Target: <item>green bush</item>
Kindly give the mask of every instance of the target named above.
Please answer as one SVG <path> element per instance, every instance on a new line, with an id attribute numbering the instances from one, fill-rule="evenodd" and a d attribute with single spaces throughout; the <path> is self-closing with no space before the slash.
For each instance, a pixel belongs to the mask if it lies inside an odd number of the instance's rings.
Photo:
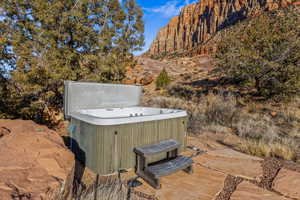
<path id="1" fill-rule="evenodd" d="M 155 82 L 156 84 L 156 88 L 159 89 L 163 89 L 165 88 L 170 84 L 171 80 L 166 70 L 164 68 L 160 73 Z"/>
<path id="2" fill-rule="evenodd" d="M 218 60 L 218 68 L 224 75 L 241 81 L 254 95 L 270 99 L 270 98 L 278 100 L 288 99 L 298 93 L 300 88 L 300 13 L 298 8 L 291 7 L 280 10 L 265 13 L 253 19 L 250 19 L 227 30 L 225 30 L 222 41 L 219 46 L 216 56 Z"/>

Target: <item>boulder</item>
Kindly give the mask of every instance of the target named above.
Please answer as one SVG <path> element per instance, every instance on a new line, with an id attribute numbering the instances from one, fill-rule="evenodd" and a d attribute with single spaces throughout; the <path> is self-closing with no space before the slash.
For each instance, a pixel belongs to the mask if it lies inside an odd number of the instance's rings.
<path id="1" fill-rule="evenodd" d="M 127 79 L 123 80 L 122 84 L 133 85 L 137 82 L 136 81 L 135 78 L 131 78 L 133 79 Z"/>
<path id="2" fill-rule="evenodd" d="M 146 72 L 140 80 L 140 84 L 143 85 L 147 85 L 151 84 L 154 80 L 153 76 L 151 74 L 147 73 Z"/>
<path id="3" fill-rule="evenodd" d="M 0 200 L 13 199 L 20 199 L 25 200 L 29 199 L 38 200 L 44 200 L 51 199 L 60 200 L 70 199 L 72 194 L 72 188 L 74 173 L 75 161 L 73 155 L 65 146 L 62 138 L 55 132 L 48 129 L 47 127 L 38 125 L 31 121 L 17 120 L 0 120 L 0 131 L 1 135 L 0 140 Z"/>

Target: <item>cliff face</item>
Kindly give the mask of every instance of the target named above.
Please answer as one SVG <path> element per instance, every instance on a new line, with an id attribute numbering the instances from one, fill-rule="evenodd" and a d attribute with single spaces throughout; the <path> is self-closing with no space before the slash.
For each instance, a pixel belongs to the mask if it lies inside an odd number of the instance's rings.
<path id="1" fill-rule="evenodd" d="M 280 7 L 285 7 L 292 3 L 292 0 L 266 0 L 201 0 L 200 2 L 189 5 L 183 8 L 179 16 L 174 17 L 167 25 L 160 30 L 156 38 L 153 42 L 148 52 L 149 55 L 158 55 L 180 51 L 188 50 L 198 48 L 200 44 L 201 46 L 198 53 L 207 53 L 214 50 L 214 47 L 205 45 L 206 42 L 218 31 L 237 22 L 250 16 L 256 15 L 263 11 L 276 9 Z"/>

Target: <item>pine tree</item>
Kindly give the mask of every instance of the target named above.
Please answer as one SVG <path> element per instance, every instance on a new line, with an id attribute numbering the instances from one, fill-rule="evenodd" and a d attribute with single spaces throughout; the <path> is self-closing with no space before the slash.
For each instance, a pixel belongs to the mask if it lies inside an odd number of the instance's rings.
<path id="1" fill-rule="evenodd" d="M 124 77 L 125 67 L 133 64 L 132 53 L 143 45 L 143 31 L 142 14 L 137 4 L 133 1 L 133 7 L 128 8 L 117 0 L 59 0 L 47 1 L 33 0 L 29 1 L 21 0 L 0 1 L 0 44 L 1 50 L 0 54 L 1 76 L 8 73 L 12 91 L 12 95 L 19 106 L 18 116 L 37 120 L 43 117 L 45 110 L 60 110 L 62 106 L 63 80 L 109 82 L 120 82 Z M 135 21 L 129 20 L 129 11 Z M 124 35 L 125 30 L 130 34 Z M 0 111 L 5 113 L 7 109 Z M 137 34 L 139 38 L 137 43 Z"/>
<path id="2" fill-rule="evenodd" d="M 219 45 L 219 49 L 216 56 L 218 60 L 218 69 L 225 75 L 235 79 L 242 83 L 257 96 L 279 100 L 288 99 L 293 96 L 298 95 L 300 91 L 300 27 L 300 12 L 298 8 L 292 6 L 287 8 L 265 13 L 253 19 L 250 19 L 226 31 L 222 40 Z"/>
<path id="3" fill-rule="evenodd" d="M 163 69 L 158 76 L 155 82 L 157 90 L 158 89 L 163 89 L 165 88 L 170 84 L 171 80 L 166 70 L 165 69 L 164 67 Z"/>
<path id="4" fill-rule="evenodd" d="M 135 0 L 128 0 L 124 2 L 124 5 L 126 13 L 125 27 L 124 27 L 122 32 L 122 36 L 119 41 L 119 43 L 123 48 L 123 52 L 124 54 L 128 53 L 132 53 L 135 51 L 141 50 L 141 47 L 144 46 L 144 36 L 143 34 L 144 32 L 143 13 L 142 9 L 136 4 Z"/>

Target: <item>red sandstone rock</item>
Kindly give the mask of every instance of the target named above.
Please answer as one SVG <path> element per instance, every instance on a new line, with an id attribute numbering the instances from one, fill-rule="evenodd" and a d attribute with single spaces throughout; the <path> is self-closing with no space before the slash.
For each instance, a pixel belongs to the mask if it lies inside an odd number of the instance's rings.
<path id="1" fill-rule="evenodd" d="M 263 174 L 260 162 L 262 160 L 261 159 L 238 152 L 230 149 L 224 149 L 220 150 L 210 151 L 203 155 L 198 157 L 194 158 L 194 162 L 212 169 L 236 176 L 254 180 L 261 176 Z"/>
<path id="2" fill-rule="evenodd" d="M 136 82 L 137 81 L 133 78 L 131 79 L 126 79 L 121 83 L 129 85 L 134 85 Z"/>
<path id="3" fill-rule="evenodd" d="M 151 187 L 141 179 L 138 180 L 143 184 L 138 187 L 134 188 L 134 192 L 139 192 L 147 195 L 148 196 L 155 196 L 157 199 L 162 200 L 212 200 L 218 193 L 223 187 L 224 182 L 226 177 L 226 174 L 205 168 L 196 164 L 194 167 L 194 173 L 191 175 L 184 172 L 180 171 L 176 173 L 162 178 L 161 181 L 162 187 L 160 190 L 156 190 Z"/>
<path id="4" fill-rule="evenodd" d="M 231 200 L 288 200 L 288 198 L 286 198 L 277 194 L 264 189 L 260 188 L 257 186 L 248 182 L 245 181 L 238 185 L 236 190 L 232 195 L 230 199 Z"/>
<path id="5" fill-rule="evenodd" d="M 152 75 L 148 73 L 144 74 L 144 76 L 140 79 L 139 83 L 142 85 L 148 85 L 152 83 L 154 79 Z"/>
<path id="6" fill-rule="evenodd" d="M 300 173 L 293 171 L 285 169 L 281 169 L 274 181 L 274 184 L 273 189 L 280 192 L 281 194 L 285 194 L 284 195 L 294 199 L 300 199 L 300 187 L 299 189 L 300 181 Z"/>
<path id="7" fill-rule="evenodd" d="M 10 134 L 11 132 L 8 128 L 4 127 L 0 127 L 0 138 Z"/>
<path id="8" fill-rule="evenodd" d="M 6 134 L 0 138 L 0 200 L 17 199 L 25 200 L 30 199 L 37 200 L 70 199 L 72 188 L 74 165 L 75 163 L 73 154 L 66 148 L 62 139 L 56 132 L 50 130 L 46 127 L 38 125 L 31 121 L 15 120 L 0 120 L 1 133 L 6 132 Z"/>
<path id="9" fill-rule="evenodd" d="M 160 30 L 152 44 L 147 54 L 152 55 L 158 55 L 178 51 L 191 50 L 196 51 L 200 54 L 208 54 L 215 51 L 215 47 L 208 44 L 204 45 L 203 43 L 207 42 L 211 38 L 212 38 L 217 31 L 233 23 L 247 15 L 247 17 L 254 16 L 265 10 L 273 10 L 279 7 L 286 7 L 293 2 L 290 0 L 280 0 L 278 5 L 274 0 L 267 0 L 267 4 L 262 0 L 202 0 L 197 3 L 190 4 L 183 8 L 179 16 L 172 18 L 168 24 Z M 294 5 L 298 5 L 295 1 Z"/>

